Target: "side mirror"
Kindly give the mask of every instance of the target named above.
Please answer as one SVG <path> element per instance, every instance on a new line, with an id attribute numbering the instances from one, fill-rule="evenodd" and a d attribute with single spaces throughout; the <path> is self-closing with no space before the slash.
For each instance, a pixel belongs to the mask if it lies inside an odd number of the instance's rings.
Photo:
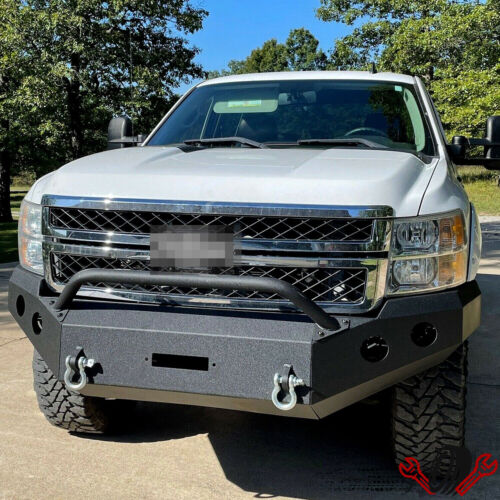
<path id="1" fill-rule="evenodd" d="M 448 151 L 451 157 L 455 163 L 459 164 L 460 161 L 465 158 L 466 150 L 468 142 L 467 138 L 464 136 L 453 136 L 452 143 L 448 145 Z"/>
<path id="2" fill-rule="evenodd" d="M 119 117 L 115 117 L 110 120 L 108 127 L 108 144 L 107 149 L 110 150 L 141 145 L 144 139 L 144 135 L 133 136 L 133 127 L 132 120 L 127 116 L 121 116 Z"/>
<path id="3" fill-rule="evenodd" d="M 483 139 L 469 138 L 462 136 L 453 136 L 451 144 L 448 144 L 447 148 L 451 158 L 458 165 L 482 165 L 488 169 L 500 169 L 500 116 L 492 116 L 487 119 L 485 136 Z M 476 146 L 484 146 L 484 157 L 467 157 L 467 149 Z"/>
<path id="4" fill-rule="evenodd" d="M 487 119 L 486 128 L 486 139 L 490 144 L 485 146 L 485 158 L 498 160 L 497 168 L 500 168 L 500 116 L 491 116 Z"/>

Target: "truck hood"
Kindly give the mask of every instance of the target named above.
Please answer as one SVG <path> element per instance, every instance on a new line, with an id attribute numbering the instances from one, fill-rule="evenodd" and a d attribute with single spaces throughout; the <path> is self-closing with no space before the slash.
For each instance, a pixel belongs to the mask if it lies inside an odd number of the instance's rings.
<path id="1" fill-rule="evenodd" d="M 422 198 L 433 172 L 436 162 L 426 164 L 412 154 L 387 150 L 294 148 L 282 149 L 214 148 L 186 153 L 174 147 L 139 147 L 104 152 L 85 157 L 68 164 L 37 182 L 28 198 L 39 203 L 43 194 L 79 197 L 120 198 L 167 200 L 300 204 L 342 206 L 391 206 L 397 216 L 412 216 L 417 215 Z"/>

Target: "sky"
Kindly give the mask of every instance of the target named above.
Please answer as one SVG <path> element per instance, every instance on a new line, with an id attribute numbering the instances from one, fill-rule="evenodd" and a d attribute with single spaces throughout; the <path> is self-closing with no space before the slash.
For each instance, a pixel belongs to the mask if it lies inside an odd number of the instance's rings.
<path id="1" fill-rule="evenodd" d="M 227 63 L 232 59 L 244 59 L 255 48 L 261 46 L 267 39 L 276 38 L 280 43 L 285 41 L 291 29 L 305 27 L 319 40 L 321 48 L 326 51 L 332 48 L 334 39 L 350 32 L 350 28 L 339 23 L 321 21 L 315 17 L 315 10 L 320 4 L 320 0 L 194 0 L 191 4 L 203 8 L 209 12 L 202 30 L 188 37 L 191 43 L 203 51 L 195 59 L 207 70 L 219 70 L 227 67 Z M 182 93 L 192 85 L 184 85 L 179 89 Z"/>

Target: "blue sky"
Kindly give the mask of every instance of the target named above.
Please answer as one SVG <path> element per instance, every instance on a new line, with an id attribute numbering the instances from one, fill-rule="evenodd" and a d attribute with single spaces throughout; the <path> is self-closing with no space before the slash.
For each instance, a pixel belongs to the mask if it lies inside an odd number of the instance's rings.
<path id="1" fill-rule="evenodd" d="M 202 30 L 189 37 L 190 41 L 202 50 L 196 59 L 207 70 L 224 69 L 230 59 L 243 59 L 254 49 L 270 38 L 277 38 L 280 43 L 285 41 L 291 29 L 301 27 L 309 29 L 319 41 L 322 48 L 326 51 L 332 47 L 334 39 L 349 32 L 351 28 L 338 23 L 326 23 L 315 18 L 315 10 L 320 4 L 319 0 L 194 0 L 192 4 L 206 9 L 209 13 Z M 181 91 L 185 91 L 190 86 L 182 86 Z"/>

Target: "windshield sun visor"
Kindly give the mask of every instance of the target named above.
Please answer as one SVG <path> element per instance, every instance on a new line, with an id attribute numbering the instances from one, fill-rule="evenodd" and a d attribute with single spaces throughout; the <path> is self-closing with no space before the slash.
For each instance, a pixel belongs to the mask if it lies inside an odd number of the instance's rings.
<path id="1" fill-rule="evenodd" d="M 278 106 L 278 87 L 275 86 L 269 87 L 248 88 L 232 92 L 231 100 L 217 100 L 217 96 L 213 108 L 214 113 L 221 114 L 261 113 L 271 113 L 276 111 Z"/>

